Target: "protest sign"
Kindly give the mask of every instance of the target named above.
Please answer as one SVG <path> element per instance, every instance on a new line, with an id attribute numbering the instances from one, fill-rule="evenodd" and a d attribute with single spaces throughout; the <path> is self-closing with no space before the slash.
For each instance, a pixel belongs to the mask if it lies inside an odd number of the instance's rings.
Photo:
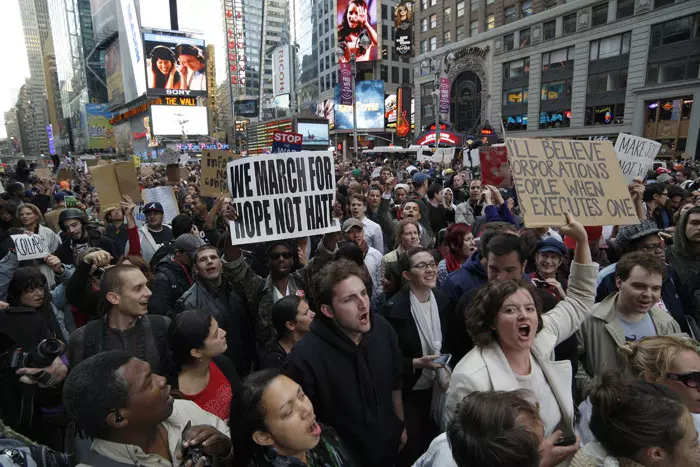
<path id="1" fill-rule="evenodd" d="M 145 189 L 142 192 L 145 205 L 151 202 L 160 202 L 164 209 L 164 214 L 163 223 L 170 224 L 173 218 L 179 214 L 179 210 L 174 192 L 172 186 L 161 186 L 153 188 Z"/>
<path id="2" fill-rule="evenodd" d="M 64 180 L 69 182 L 71 184 L 74 176 L 73 168 L 63 167 L 58 171 L 57 178 L 59 182 Z"/>
<path id="3" fill-rule="evenodd" d="M 20 261 L 35 259 L 41 259 L 49 255 L 48 248 L 40 236 L 35 234 L 19 234 L 15 235 L 11 235 L 12 240 L 14 241 L 17 258 Z"/>
<path id="4" fill-rule="evenodd" d="M 52 173 L 50 169 L 46 168 L 38 168 L 34 170 L 36 176 L 40 178 L 42 181 L 47 180 L 51 177 Z"/>
<path id="5" fill-rule="evenodd" d="M 481 178 L 482 184 L 495 186 L 499 188 L 513 188 L 513 183 L 507 153 L 507 148 L 503 145 L 495 146 L 483 147 L 479 153 L 480 161 Z"/>
<path id="6" fill-rule="evenodd" d="M 646 179 L 648 170 L 652 168 L 655 159 L 661 147 L 661 143 L 640 137 L 628 134 L 620 133 L 618 137 L 614 148 L 624 177 L 627 184 L 629 184 L 636 178 Z"/>
<path id="7" fill-rule="evenodd" d="M 148 177 L 153 175 L 154 174 L 154 170 L 152 165 L 141 165 L 140 169 L 140 173 L 142 177 Z"/>
<path id="8" fill-rule="evenodd" d="M 434 152 L 430 151 L 418 151 L 418 161 L 421 162 L 428 161 L 438 163 L 451 163 L 454 157 L 455 152 L 456 148 L 437 148 Z"/>
<path id="9" fill-rule="evenodd" d="M 142 201 L 136 170 L 132 161 L 114 164 L 110 163 L 95 166 L 89 168 L 100 202 L 102 209 L 120 206 L 121 195 L 125 194 L 130 196 L 136 204 Z"/>
<path id="10" fill-rule="evenodd" d="M 120 162 L 115 164 L 114 167 L 121 194 L 130 196 L 135 203 L 138 203 L 142 201 L 141 190 L 138 180 L 137 172 L 133 160 L 126 162 Z"/>
<path id="11" fill-rule="evenodd" d="M 77 207 L 77 199 L 73 196 L 66 196 L 64 199 L 66 206 L 66 208 L 72 208 Z"/>
<path id="12" fill-rule="evenodd" d="M 179 183 L 181 180 L 182 174 L 179 165 L 175 164 L 169 164 L 166 168 L 166 176 L 168 182 L 172 182 Z"/>
<path id="13" fill-rule="evenodd" d="M 582 224 L 587 226 L 635 224 L 639 222 L 612 145 L 610 141 L 549 140 L 522 138 L 507 138 L 506 142 L 508 156 L 516 190 L 527 227 L 537 227 L 565 225 L 565 212 L 570 212 Z"/>
<path id="14" fill-rule="evenodd" d="M 5 190 L 3 185 L 0 181 L 0 194 L 4 194 L 5 192 Z"/>
<path id="15" fill-rule="evenodd" d="M 271 151 L 272 153 L 295 152 L 301 151 L 303 135 L 298 133 L 284 132 L 278 132 L 273 135 L 273 141 Z"/>
<path id="16" fill-rule="evenodd" d="M 167 165 L 172 164 L 180 164 L 180 158 L 181 154 L 169 148 L 165 148 L 159 156 L 159 161 Z"/>
<path id="17" fill-rule="evenodd" d="M 231 153 L 230 151 L 218 150 L 205 150 L 202 155 L 201 162 L 201 177 L 200 194 L 203 196 L 217 197 L 220 193 L 226 193 L 228 189 L 227 182 L 227 164 L 231 161 L 241 157 Z"/>
<path id="18" fill-rule="evenodd" d="M 227 165 L 228 185 L 238 217 L 229 225 L 233 244 L 242 244 L 316 235 L 340 230 L 339 220 L 333 217 L 333 207 L 335 195 L 335 171 L 332 151 L 303 151 L 290 153 L 243 158 L 232 161 Z"/>
<path id="19" fill-rule="evenodd" d="M 85 162 L 88 168 L 91 167 L 98 166 L 96 165 L 100 165 L 104 162 L 102 160 L 94 159 L 88 159 L 90 160 L 86 160 Z"/>

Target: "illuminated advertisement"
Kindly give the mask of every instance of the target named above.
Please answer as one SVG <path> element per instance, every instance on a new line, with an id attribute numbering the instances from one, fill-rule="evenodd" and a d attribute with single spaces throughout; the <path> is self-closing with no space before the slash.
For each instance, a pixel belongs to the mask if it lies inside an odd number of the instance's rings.
<path id="1" fill-rule="evenodd" d="M 229 83 L 232 89 L 239 89 L 246 84 L 245 73 L 246 66 L 245 51 L 245 42 L 243 16 L 243 8 L 240 0 L 223 0 L 226 30 L 227 52 L 227 68 L 229 79 Z"/>
<path id="2" fill-rule="evenodd" d="M 144 51 L 146 55 L 145 67 L 147 87 L 147 95 L 152 96 L 207 96 L 206 51 L 205 42 L 200 39 L 145 33 L 144 38 Z"/>
<path id="3" fill-rule="evenodd" d="M 353 54 L 358 62 L 374 61 L 379 58 L 380 45 L 377 30 L 380 9 L 379 0 L 336 0 L 336 19 L 337 45 L 345 51 L 345 55 L 339 59 L 341 63 L 349 63 Z M 365 48 L 361 44 L 363 36 L 368 39 L 369 47 Z"/>
<path id="4" fill-rule="evenodd" d="M 397 119 L 397 95 L 392 94 L 385 97 L 385 128 L 395 128 Z"/>
<path id="5" fill-rule="evenodd" d="M 258 117 L 259 113 L 258 99 L 248 99 L 246 100 L 239 100 L 235 101 L 235 113 L 237 116 L 250 117 Z"/>
<path id="6" fill-rule="evenodd" d="M 208 135 L 208 120 L 207 107 L 201 106 L 192 107 L 188 106 L 174 106 L 152 105 L 151 108 L 152 134 L 155 136 L 169 136 L 182 135 L 189 136 Z"/>
<path id="7" fill-rule="evenodd" d="M 408 135 L 413 127 L 412 125 L 413 115 L 413 104 L 414 102 L 411 96 L 412 92 L 412 88 L 408 86 L 400 86 L 397 92 L 397 107 L 396 130 L 397 136 L 404 137 Z"/>
<path id="8" fill-rule="evenodd" d="M 305 122 L 297 121 L 297 132 L 303 135 L 303 146 L 318 146 L 327 148 L 330 144 L 329 130 L 327 123 L 309 122 Z"/>
<path id="9" fill-rule="evenodd" d="M 54 155 L 56 154 L 54 137 L 53 134 L 52 125 L 47 125 L 46 128 L 48 139 L 49 149 L 49 153 L 50 155 Z"/>
<path id="10" fill-rule="evenodd" d="M 113 126 L 110 123 L 111 115 L 108 104 L 86 104 L 85 109 L 86 109 L 87 141 L 87 149 L 106 149 L 115 147 L 114 134 Z"/>
<path id="11" fill-rule="evenodd" d="M 248 155 L 265 154 L 270 152 L 272 146 L 274 134 L 279 132 L 284 133 L 292 132 L 292 119 L 283 119 L 257 123 L 251 123 L 248 127 L 247 133 L 248 151 Z"/>
<path id="12" fill-rule="evenodd" d="M 394 42 L 395 54 L 402 57 L 412 56 L 413 25 L 413 3 L 409 2 L 402 2 L 395 8 L 394 29 L 394 33 L 395 37 Z"/>
<path id="13" fill-rule="evenodd" d="M 356 83 L 357 128 L 363 130 L 370 130 L 368 129 L 380 130 L 384 130 L 384 81 L 372 80 L 370 81 L 361 81 Z M 353 111 L 352 106 L 341 105 L 335 104 L 335 130 L 353 130 Z M 340 87 L 338 84 L 335 89 L 335 97 L 337 103 L 340 99 Z"/>
<path id="14" fill-rule="evenodd" d="M 125 104 L 125 99 L 121 61 L 121 57 L 119 48 L 120 44 L 118 38 L 105 52 L 105 66 L 107 86 L 108 98 L 110 105 L 115 105 Z"/>

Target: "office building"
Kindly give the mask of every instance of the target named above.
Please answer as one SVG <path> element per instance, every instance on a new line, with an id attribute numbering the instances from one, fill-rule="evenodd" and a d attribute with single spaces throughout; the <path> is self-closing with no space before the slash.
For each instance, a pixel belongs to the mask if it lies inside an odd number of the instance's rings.
<path id="1" fill-rule="evenodd" d="M 507 135 L 522 137 L 603 138 L 614 140 L 620 132 L 644 136 L 662 143 L 660 155 L 668 157 L 694 157 L 700 154 L 700 109 L 692 104 L 700 95 L 700 1 L 648 0 L 579 0 L 567 3 L 557 0 L 470 0 L 448 0 L 438 5 L 436 0 L 420 0 L 415 16 L 419 54 L 412 61 L 416 75 L 416 120 L 424 126 L 435 121 L 433 106 L 434 70 L 420 65 L 441 60 L 451 51 L 457 59 L 439 75 L 451 80 L 451 102 L 449 116 L 441 117 L 457 131 L 468 132 L 488 120 L 497 130 L 503 122 Z M 433 18 L 441 18 L 443 28 L 432 28 Z"/>
<path id="2" fill-rule="evenodd" d="M 22 143 L 19 123 L 18 118 L 18 108 L 14 106 L 4 112 L 4 119 L 7 138 L 13 143 L 13 150 L 15 154 L 21 152 L 21 145 Z"/>

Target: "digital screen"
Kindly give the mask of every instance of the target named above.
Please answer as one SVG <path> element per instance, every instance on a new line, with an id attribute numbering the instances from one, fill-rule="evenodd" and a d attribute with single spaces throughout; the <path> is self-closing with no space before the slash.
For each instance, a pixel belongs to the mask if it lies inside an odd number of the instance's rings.
<path id="1" fill-rule="evenodd" d="M 350 62 L 353 53 L 357 62 L 364 62 L 378 60 L 380 47 L 380 35 L 378 30 L 379 10 L 380 12 L 379 0 L 336 0 L 336 15 L 337 45 L 345 51 L 344 56 L 340 58 L 340 62 L 345 63 Z M 361 45 L 362 37 L 367 37 L 369 45 L 366 49 Z"/>
<path id="2" fill-rule="evenodd" d="M 192 97 L 207 96 L 206 49 L 204 41 L 200 39 L 145 33 L 144 38 L 144 44 L 147 91 L 148 96 L 187 96 Z"/>
<path id="3" fill-rule="evenodd" d="M 311 123 L 297 122 L 297 132 L 303 135 L 303 146 L 315 146 L 328 147 L 330 144 L 329 129 L 327 123 Z"/>
<path id="4" fill-rule="evenodd" d="M 373 80 L 371 81 L 361 81 L 356 83 L 356 98 L 357 128 L 362 130 L 373 129 L 384 130 L 384 105 L 385 101 L 384 90 L 384 81 Z M 351 105 L 339 105 L 340 97 L 340 84 L 335 87 L 335 130 L 353 130 L 353 111 Z"/>
<path id="5" fill-rule="evenodd" d="M 154 136 L 177 136 L 185 134 L 187 136 L 208 135 L 208 120 L 207 107 L 201 106 L 173 106 L 151 105 L 152 132 Z"/>

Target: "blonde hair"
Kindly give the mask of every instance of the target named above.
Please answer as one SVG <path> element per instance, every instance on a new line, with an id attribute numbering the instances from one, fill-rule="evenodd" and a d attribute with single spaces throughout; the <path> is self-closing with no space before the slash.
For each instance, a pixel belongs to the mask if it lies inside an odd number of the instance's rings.
<path id="1" fill-rule="evenodd" d="M 646 337 L 637 342 L 631 342 L 621 346 L 619 350 L 621 355 L 627 364 L 627 369 L 634 377 L 651 382 L 658 382 L 664 379 L 670 368 L 675 357 L 683 351 L 692 351 L 700 356 L 700 344 L 691 338 L 680 336 L 655 336 L 653 337 Z"/>
<path id="2" fill-rule="evenodd" d="M 35 205 L 31 203 L 25 203 L 20 205 L 17 209 L 16 214 L 16 218 L 19 219 L 20 217 L 19 215 L 22 209 L 28 209 L 32 211 L 37 217 L 37 224 L 45 224 L 44 218 L 39 208 Z"/>

